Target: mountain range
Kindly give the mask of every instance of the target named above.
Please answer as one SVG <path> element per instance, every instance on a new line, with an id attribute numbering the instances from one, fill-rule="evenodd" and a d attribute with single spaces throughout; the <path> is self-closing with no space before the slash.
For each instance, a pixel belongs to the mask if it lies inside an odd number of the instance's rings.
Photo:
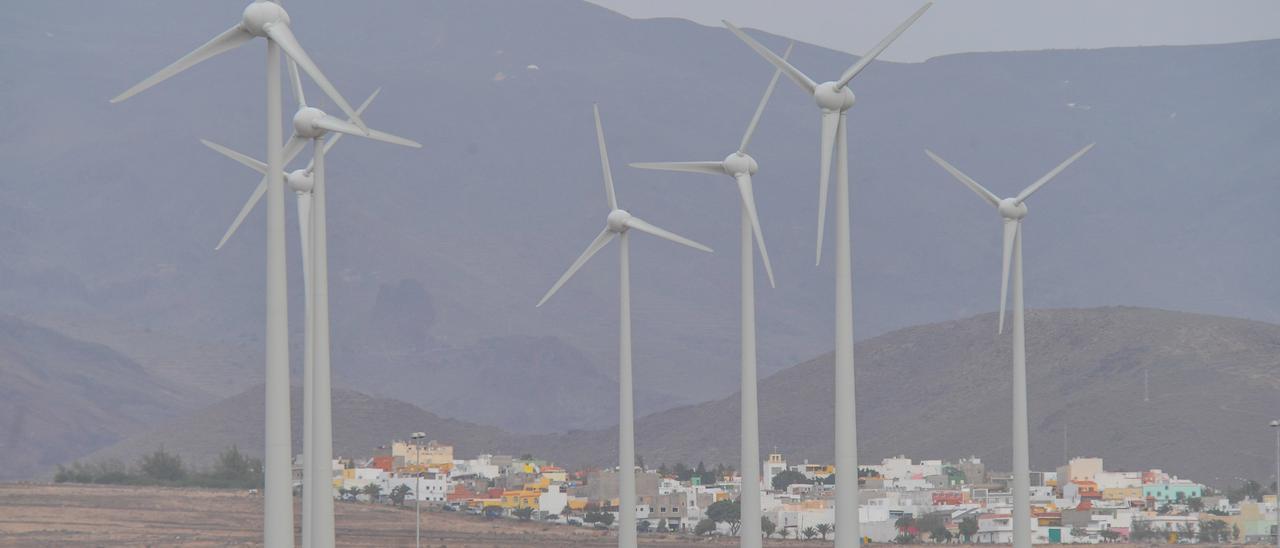
<path id="1" fill-rule="evenodd" d="M 1142 308 L 1112 308 L 1032 310 L 1028 315 L 1028 363 L 1033 468 L 1050 470 L 1075 456 L 1101 456 L 1111 471 L 1157 468 L 1211 485 L 1225 486 L 1238 477 L 1266 479 L 1273 469 L 1272 439 L 1267 424 L 1280 390 L 1280 326 L 1244 320 Z M 856 346 L 860 451 L 863 464 L 902 454 L 918 459 L 980 457 L 991 469 L 1008 471 L 1011 405 L 1009 336 L 996 336 L 995 314 L 902 329 L 861 342 Z M 616 461 L 617 428 L 544 435 L 522 435 L 435 416 L 405 403 L 343 391 L 335 401 L 335 455 L 369 455 L 375 447 L 416 430 L 455 447 L 459 458 L 481 453 L 529 453 L 571 466 L 606 466 Z M 781 450 L 790 461 L 829 462 L 832 456 L 833 404 L 831 353 L 774 373 L 760 382 L 761 452 Z M 647 463 L 738 463 L 739 400 L 736 394 L 714 401 L 671 409 L 641 418 L 636 425 L 637 450 Z M 261 387 L 101 452 L 98 457 L 134 458 L 161 445 L 205 460 L 231 444 L 261 451 Z"/>
<path id="2" fill-rule="evenodd" d="M 611 427 L 616 419 L 617 271 L 606 252 L 544 307 L 532 306 L 599 228 L 605 210 L 589 104 L 600 103 L 622 207 L 719 250 L 711 255 L 638 240 L 633 255 L 637 404 L 642 416 L 730 398 L 738 383 L 737 196 L 732 186 L 695 177 L 626 169 L 632 161 L 721 158 L 735 146 L 773 69 L 727 31 L 672 19 L 634 20 L 578 0 L 385 0 L 375 10 L 302 3 L 288 6 L 298 38 L 347 98 L 357 102 L 379 85 L 384 90 L 364 117 L 371 126 L 422 141 L 421 152 L 345 138 L 330 158 L 330 250 L 335 386 L 538 439 Z M 993 310 L 998 299 L 999 217 L 922 155 L 929 147 L 1001 195 L 1019 190 L 1087 142 L 1098 146 L 1031 200 L 1026 235 L 1028 307 L 1049 308 L 1136 305 L 1280 323 L 1275 203 L 1280 203 L 1280 75 L 1272 67 L 1280 40 L 1223 45 L 948 55 L 920 63 L 873 63 L 853 87 L 859 101 L 850 113 L 856 336 L 862 340 L 914 325 L 951 321 Z M 225 249 L 211 250 L 258 178 L 198 144 L 203 137 L 261 157 L 261 44 L 225 54 L 119 105 L 106 100 L 234 23 L 240 8 L 223 3 L 155 3 L 146 7 L 55 1 L 15 4 L 0 23 L 0 64 L 10 76 L 0 88 L 0 110 L 8 124 L 0 149 L 0 311 L 53 334 L 108 349 L 142 369 L 148 385 L 185 394 L 155 417 L 159 421 L 250 390 L 263 381 L 263 214 L 256 210 Z M 831 261 L 814 268 L 818 120 L 808 97 L 783 80 L 753 140 L 757 202 L 779 285 L 758 290 L 761 377 L 832 349 Z M 791 60 L 817 79 L 836 74 L 854 61 L 846 54 L 798 43 Z M 301 280 L 292 232 L 289 292 L 295 375 L 301 355 Z M 33 417 L 59 404 L 34 388 L 23 395 Z M 105 437 L 53 455 L 69 459 L 117 439 Z M 780 52 L 785 39 L 749 31 Z M 337 112 L 315 92 L 316 106 Z"/>

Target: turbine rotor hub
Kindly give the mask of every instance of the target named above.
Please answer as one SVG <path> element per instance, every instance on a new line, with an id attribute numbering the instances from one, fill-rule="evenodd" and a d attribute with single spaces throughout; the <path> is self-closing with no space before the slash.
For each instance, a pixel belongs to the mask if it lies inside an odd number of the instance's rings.
<path id="1" fill-rule="evenodd" d="M 632 216 L 630 213 L 622 209 L 613 209 L 608 215 L 606 220 L 608 230 L 619 234 L 625 232 L 629 228 L 626 223 Z"/>
<path id="2" fill-rule="evenodd" d="M 314 180 L 311 173 L 304 169 L 299 169 L 285 174 L 285 180 L 291 190 L 298 194 L 310 193 L 314 187 Z"/>
<path id="3" fill-rule="evenodd" d="M 1025 203 L 1019 203 L 1013 198 L 1006 198 L 1001 200 L 998 206 L 998 211 L 1004 218 L 1014 220 L 1021 220 L 1027 215 L 1028 209 Z"/>
<path id="4" fill-rule="evenodd" d="M 726 173 L 735 176 L 742 174 L 754 175 L 758 170 L 758 164 L 751 156 L 743 152 L 734 152 L 727 156 L 722 163 L 722 167 Z"/>
<path id="5" fill-rule="evenodd" d="M 328 114 L 317 108 L 308 106 L 299 109 L 295 114 L 293 118 L 293 122 L 295 133 L 301 137 L 312 139 L 318 138 L 326 134 L 327 130 L 320 128 L 315 125 L 315 121 L 325 117 Z"/>
<path id="6" fill-rule="evenodd" d="M 855 97 L 852 91 L 846 86 L 842 88 L 837 88 L 836 82 L 826 82 L 819 85 L 814 92 L 814 98 L 817 105 L 826 110 L 843 112 L 852 107 L 855 101 Z"/>
<path id="7" fill-rule="evenodd" d="M 275 2 L 267 1 L 256 1 L 246 7 L 242 16 L 242 27 L 253 36 L 266 37 L 266 29 L 273 24 L 290 24 L 290 19 L 284 8 Z"/>

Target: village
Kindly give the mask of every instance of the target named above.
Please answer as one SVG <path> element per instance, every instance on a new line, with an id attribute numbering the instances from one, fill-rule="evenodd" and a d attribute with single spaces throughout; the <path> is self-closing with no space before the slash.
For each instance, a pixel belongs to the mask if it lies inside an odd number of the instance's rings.
<path id="1" fill-rule="evenodd" d="M 398 440 L 378 448 L 373 457 L 333 460 L 333 488 L 338 500 L 399 505 L 417 504 L 429 510 L 468 513 L 484 519 L 515 519 L 603 529 L 615 528 L 619 506 L 617 468 L 569 470 L 527 454 L 521 456 L 481 454 L 471 458 L 455 458 L 453 446 L 436 441 Z M 1158 470 L 1110 471 L 1100 458 L 1079 457 L 1052 471 L 1033 471 L 1031 493 L 1034 543 L 1103 543 L 1108 542 L 1233 543 L 1275 542 L 1277 505 L 1274 490 L 1250 481 L 1224 492 Z M 1011 474 L 991 470 L 976 456 L 949 462 L 899 457 L 859 467 L 860 523 L 864 542 L 897 543 L 954 542 L 1009 544 L 1013 541 Z M 675 532 L 693 535 L 737 535 L 740 527 L 738 500 L 743 488 L 740 475 L 728 467 L 699 465 L 636 466 L 637 532 Z M 837 474 L 834 465 L 808 462 L 790 463 L 776 450 L 764 461 L 761 477 L 762 531 L 767 538 L 828 539 L 835 533 L 834 493 Z M 295 466 L 296 485 L 301 486 L 301 466 Z"/>

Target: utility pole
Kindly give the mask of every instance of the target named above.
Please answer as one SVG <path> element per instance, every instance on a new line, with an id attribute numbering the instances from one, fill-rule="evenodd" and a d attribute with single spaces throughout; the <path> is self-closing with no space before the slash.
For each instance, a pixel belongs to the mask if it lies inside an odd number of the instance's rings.
<path id="1" fill-rule="evenodd" d="M 415 498 L 415 547 L 421 548 L 420 507 L 421 495 L 420 497 L 421 479 L 421 462 L 420 458 L 421 440 L 426 436 L 424 432 L 415 432 L 411 436 L 415 443 L 415 465 L 417 468 L 415 471 L 415 486 L 413 494 Z"/>
<path id="2" fill-rule="evenodd" d="M 1276 534 L 1277 539 L 1276 542 L 1277 548 L 1280 548 L 1280 420 L 1272 420 L 1269 425 L 1276 430 L 1277 436 L 1277 492 L 1276 496 L 1277 506 L 1276 515 L 1277 513 Z"/>

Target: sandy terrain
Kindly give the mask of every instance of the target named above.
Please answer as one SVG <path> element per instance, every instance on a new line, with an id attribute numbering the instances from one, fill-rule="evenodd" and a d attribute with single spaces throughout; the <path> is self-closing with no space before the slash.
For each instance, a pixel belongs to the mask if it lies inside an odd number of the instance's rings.
<path id="1" fill-rule="evenodd" d="M 226 490 L 51 484 L 0 484 L 0 547 L 132 546 L 169 547 L 260 546 L 262 497 L 241 491 Z M 493 520 L 451 512 L 423 511 L 423 546 L 433 548 L 489 548 L 616 547 L 616 538 L 609 532 L 559 525 L 503 519 Z M 336 503 L 336 530 L 338 546 L 373 547 L 410 547 L 414 545 L 414 513 L 411 507 L 401 508 L 363 503 Z M 737 538 L 701 539 L 687 536 L 647 534 L 640 536 L 641 545 L 668 548 L 687 547 L 738 546 Z M 831 542 L 767 539 L 765 546 L 822 547 Z M 1132 544 L 1108 544 L 1108 548 L 1134 548 Z M 967 545 L 953 544 L 949 548 L 961 548 Z"/>
<path id="2" fill-rule="evenodd" d="M 31 546 L 260 546 L 262 498 L 242 491 L 86 485 L 0 484 L 0 547 Z M 423 546 L 456 548 L 596 546 L 616 546 L 616 541 L 610 533 L 575 527 L 510 520 L 491 520 L 450 512 L 423 512 Z M 411 506 L 403 509 L 365 503 L 337 503 L 336 508 L 337 541 L 340 546 L 414 546 L 414 514 Z M 668 547 L 726 545 L 737 544 L 724 539 L 720 542 L 673 536 L 643 535 L 643 544 Z"/>

